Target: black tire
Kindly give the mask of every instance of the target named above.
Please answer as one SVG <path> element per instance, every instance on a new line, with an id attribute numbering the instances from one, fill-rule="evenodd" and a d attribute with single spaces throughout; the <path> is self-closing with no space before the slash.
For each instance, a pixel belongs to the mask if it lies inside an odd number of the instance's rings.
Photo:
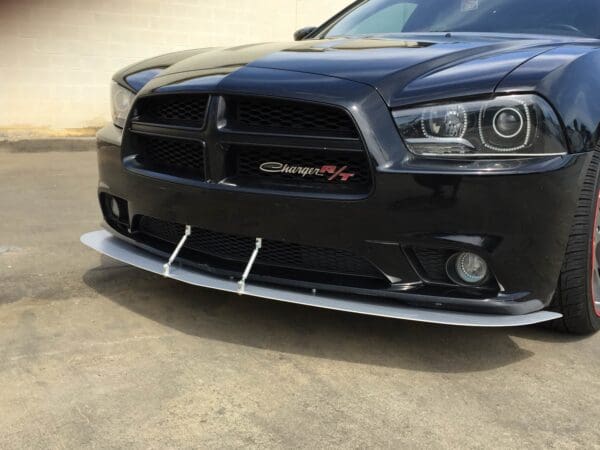
<path id="1" fill-rule="evenodd" d="M 600 184 L 599 180 L 600 172 L 600 148 L 594 152 L 590 166 L 586 174 L 581 194 L 577 206 L 556 293 L 552 305 L 551 309 L 563 314 L 563 318 L 553 322 L 553 326 L 559 330 L 571 333 L 584 335 L 594 333 L 600 330 L 600 318 L 595 302 L 600 300 L 597 286 L 592 281 L 593 276 L 600 281 L 600 274 L 597 263 L 593 264 L 592 258 L 596 258 L 598 240 L 599 196 Z M 592 286 L 596 286 L 595 293 Z"/>

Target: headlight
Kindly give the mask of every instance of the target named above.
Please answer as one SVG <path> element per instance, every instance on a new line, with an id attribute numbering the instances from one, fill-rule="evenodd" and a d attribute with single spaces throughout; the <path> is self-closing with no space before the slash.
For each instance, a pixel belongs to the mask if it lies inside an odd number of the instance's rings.
<path id="1" fill-rule="evenodd" d="M 542 98 L 535 95 L 499 96 L 491 100 L 441 104 L 396 111 L 393 114 L 401 135 L 409 150 L 418 155 L 430 157 L 516 157 L 548 155 L 562 155 L 566 153 L 566 145 L 561 127 L 554 111 Z"/>
<path id="2" fill-rule="evenodd" d="M 123 128 L 134 101 L 136 94 L 113 81 L 111 88 L 112 111 L 113 123 L 118 127 Z M 161 68 L 152 68 L 140 72 L 134 73 L 126 77 L 125 81 L 135 92 L 139 92 L 146 84 L 161 73 L 165 69 Z"/>
<path id="3" fill-rule="evenodd" d="M 112 114 L 113 122 L 117 127 L 123 128 L 134 101 L 135 95 L 134 93 L 113 82 L 111 86 Z"/>

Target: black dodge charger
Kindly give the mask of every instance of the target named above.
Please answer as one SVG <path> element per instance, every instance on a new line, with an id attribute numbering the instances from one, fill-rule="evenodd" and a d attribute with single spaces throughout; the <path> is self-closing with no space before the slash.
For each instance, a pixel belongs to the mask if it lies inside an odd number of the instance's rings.
<path id="1" fill-rule="evenodd" d="M 600 127 L 600 0 L 359 0 L 318 28 L 305 28 L 295 33 L 295 42 L 198 49 L 160 56 L 128 67 L 115 75 L 112 87 L 113 124 L 98 132 L 99 198 L 106 229 L 83 235 L 82 241 L 99 252 L 142 269 L 191 284 L 256 297 L 377 316 L 456 325 L 500 327 L 547 322 L 572 333 L 590 333 L 600 329 L 599 215 Z"/>

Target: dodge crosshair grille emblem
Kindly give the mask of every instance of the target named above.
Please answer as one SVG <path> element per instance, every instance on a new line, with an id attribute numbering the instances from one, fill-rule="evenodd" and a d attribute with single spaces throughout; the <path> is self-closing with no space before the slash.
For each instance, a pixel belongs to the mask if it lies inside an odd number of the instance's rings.
<path id="1" fill-rule="evenodd" d="M 319 167 L 317 166 L 296 166 L 278 162 L 267 162 L 260 165 L 260 171 L 268 173 L 275 173 L 295 175 L 305 178 L 315 176 L 326 177 L 328 182 L 338 181 L 347 182 L 356 175 L 354 173 L 347 172 L 349 166 L 324 165 Z"/>

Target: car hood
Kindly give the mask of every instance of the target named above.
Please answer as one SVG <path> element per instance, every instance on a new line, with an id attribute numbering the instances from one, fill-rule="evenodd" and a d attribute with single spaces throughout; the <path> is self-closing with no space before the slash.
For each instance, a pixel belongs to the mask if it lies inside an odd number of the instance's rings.
<path id="1" fill-rule="evenodd" d="M 513 70 L 530 59 L 563 43 L 560 39 L 537 36 L 487 35 L 463 33 L 459 35 L 422 34 L 352 39 L 345 38 L 305 41 L 290 43 L 267 43 L 226 48 L 209 49 L 180 61 L 165 70 L 161 76 L 165 76 L 189 72 L 211 70 L 230 73 L 247 67 L 309 73 L 348 80 L 369 85 L 376 88 L 390 107 L 426 101 L 436 98 L 458 97 L 467 95 L 490 94 L 501 81 Z"/>

